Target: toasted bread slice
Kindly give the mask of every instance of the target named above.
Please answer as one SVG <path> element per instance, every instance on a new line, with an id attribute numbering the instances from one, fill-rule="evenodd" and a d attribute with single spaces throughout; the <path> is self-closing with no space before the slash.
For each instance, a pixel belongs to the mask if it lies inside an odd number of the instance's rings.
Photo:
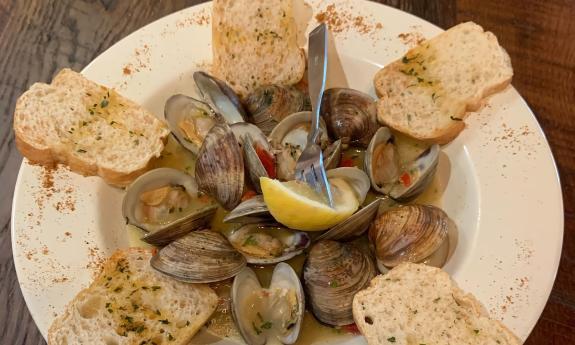
<path id="1" fill-rule="evenodd" d="M 376 92 L 380 98 L 378 102 L 378 118 L 381 123 L 420 140 L 442 144 L 446 143 L 454 139 L 464 127 L 464 119 L 469 111 L 475 111 L 480 107 L 484 98 L 503 89 L 510 83 L 513 73 L 509 56 L 499 44 L 496 37 L 490 32 L 484 32 L 482 27 L 472 22 L 466 22 L 453 27 L 434 38 L 424 42 L 407 52 L 404 57 L 386 66 L 377 73 L 374 79 Z"/>
<path id="2" fill-rule="evenodd" d="M 188 344 L 190 340 L 211 315 L 217 306 L 218 298 L 214 291 L 205 284 L 189 284 L 177 281 L 153 270 L 149 264 L 151 250 L 132 248 L 117 251 L 107 260 L 101 273 L 89 287 L 81 291 L 69 304 L 61 315 L 55 319 L 48 332 L 48 345 L 95 344 L 109 345 L 140 344 L 168 344 L 181 345 Z"/>
<path id="3" fill-rule="evenodd" d="M 357 326 L 366 339 L 369 345 L 388 345 L 392 343 L 396 345 L 430 344 L 439 345 L 447 344 L 470 345 L 521 345 L 520 340 L 500 322 L 490 319 L 481 303 L 472 294 L 467 294 L 458 287 L 448 274 L 440 269 L 421 264 L 406 263 L 398 266 L 386 274 L 375 277 L 368 288 L 356 294 L 353 303 L 353 313 Z"/>
<path id="4" fill-rule="evenodd" d="M 215 0 L 213 4 L 212 21 L 213 71 L 216 76 L 227 81 L 238 94 L 243 97 L 259 86 L 272 84 L 287 85 L 295 84 L 302 79 L 306 65 L 304 51 L 298 46 L 297 39 L 298 30 L 293 14 L 293 0 Z"/>
<path id="5" fill-rule="evenodd" d="M 142 173 L 146 171 L 151 160 L 160 155 L 169 131 L 167 125 L 142 107 L 117 93 L 113 90 L 90 81 L 80 74 L 69 69 L 63 69 L 54 78 L 52 84 L 36 83 L 17 100 L 14 118 L 14 128 L 17 146 L 21 153 L 33 163 L 45 165 L 66 164 L 73 171 L 86 176 L 99 175 L 110 185 L 125 186 Z"/>

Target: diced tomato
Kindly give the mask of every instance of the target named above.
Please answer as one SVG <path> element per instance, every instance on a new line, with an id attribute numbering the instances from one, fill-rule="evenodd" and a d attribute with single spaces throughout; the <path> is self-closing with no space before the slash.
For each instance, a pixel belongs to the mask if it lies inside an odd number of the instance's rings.
<path id="1" fill-rule="evenodd" d="M 400 179 L 403 185 L 406 187 L 410 186 L 411 182 L 411 176 L 406 172 L 400 176 Z"/>
<path id="2" fill-rule="evenodd" d="M 360 332 L 356 324 L 354 323 L 352 324 L 342 326 L 342 329 L 349 333 L 355 334 L 359 335 L 360 333 Z"/>
<path id="3" fill-rule="evenodd" d="M 348 158 L 342 158 L 340 161 L 339 167 L 354 167 L 355 165 L 354 161 L 352 159 Z"/>
<path id="4" fill-rule="evenodd" d="M 241 201 L 245 201 L 252 198 L 258 194 L 254 191 L 249 189 L 247 190 L 246 190 L 242 196 Z"/>
<path id="5" fill-rule="evenodd" d="M 256 145 L 256 152 L 265 169 L 267 173 L 270 178 L 276 178 L 276 174 L 275 161 L 274 156 L 268 152 L 263 148 L 259 145 Z"/>

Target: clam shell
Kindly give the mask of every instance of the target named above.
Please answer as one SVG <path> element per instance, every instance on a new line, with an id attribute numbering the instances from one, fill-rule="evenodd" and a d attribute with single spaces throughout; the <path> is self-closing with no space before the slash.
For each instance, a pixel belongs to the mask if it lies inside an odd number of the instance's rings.
<path id="1" fill-rule="evenodd" d="M 228 238 L 233 247 L 246 257 L 247 262 L 251 264 L 273 264 L 288 260 L 302 253 L 309 245 L 311 241 L 307 233 L 300 231 L 291 230 L 280 225 L 268 223 L 269 224 L 246 224 L 231 233 Z M 267 254 L 257 255 L 243 249 L 247 242 L 251 237 L 249 236 L 257 233 L 265 235 L 277 240 L 277 244 L 283 247 L 282 252 L 277 254 L 269 252 Z M 252 237 L 253 244 L 258 245 L 256 237 Z M 269 245 L 269 241 L 265 243 L 261 243 L 261 245 Z"/>
<path id="2" fill-rule="evenodd" d="M 150 263 L 153 268 L 180 281 L 192 283 L 207 283 L 221 281 L 233 277 L 241 271 L 246 265 L 246 261 L 244 257 L 232 247 L 225 237 L 220 233 L 209 230 L 200 230 L 188 234 L 172 242 L 158 251 L 158 253 L 152 257 Z"/>
<path id="3" fill-rule="evenodd" d="M 201 143 L 196 143 L 187 139 L 185 134 L 180 127 L 179 123 L 187 116 L 193 116 L 201 113 L 217 122 L 222 122 L 222 119 L 213 111 L 209 105 L 199 100 L 181 94 L 177 94 L 170 97 L 166 102 L 164 109 L 164 115 L 171 132 L 179 143 L 185 148 L 195 154 L 197 154 L 201 146 Z"/>
<path id="4" fill-rule="evenodd" d="M 372 221 L 375 217 L 379 209 L 380 204 L 382 200 L 378 198 L 366 206 L 360 209 L 347 219 L 328 230 L 321 235 L 316 239 L 317 241 L 324 240 L 349 240 L 361 236 L 369 227 Z"/>
<path id="5" fill-rule="evenodd" d="M 282 180 L 291 180 L 295 179 L 294 172 L 297 160 L 303 151 L 307 143 L 307 137 L 311 123 L 312 113 L 308 111 L 291 114 L 284 118 L 273 130 L 268 137 L 273 148 L 276 153 L 277 171 L 277 177 Z M 320 128 L 324 129 L 320 137 L 320 145 L 324 150 L 328 145 L 329 139 L 325 130 L 325 122 L 320 118 Z M 285 145 L 289 143 L 293 147 L 290 149 Z"/>
<path id="6" fill-rule="evenodd" d="M 244 224 L 251 223 L 260 223 L 272 219 L 272 217 L 265 203 L 262 195 L 257 195 L 245 201 L 244 201 L 226 215 L 223 219 L 223 223 L 240 223 Z"/>
<path id="7" fill-rule="evenodd" d="M 245 116 L 245 112 L 238 97 L 232 89 L 223 81 L 207 74 L 207 73 L 200 71 L 193 73 L 193 78 L 203 98 L 210 106 L 210 107 L 224 118 L 228 124 L 244 122 Z"/>
<path id="8" fill-rule="evenodd" d="M 375 251 L 378 262 L 388 267 L 393 267 L 403 262 L 420 262 L 434 253 L 443 243 L 447 237 L 449 228 L 455 225 L 443 210 L 431 205 L 406 205 L 388 210 L 376 217 L 369 230 L 369 238 L 375 247 Z"/>
<path id="9" fill-rule="evenodd" d="M 168 185 L 175 185 L 182 186 L 189 195 L 193 199 L 198 197 L 198 187 L 193 177 L 178 170 L 170 168 L 159 168 L 150 171 L 140 176 L 126 188 L 126 194 L 123 199 L 122 208 L 123 216 L 129 224 L 134 225 L 149 233 L 142 240 L 153 245 L 162 246 L 189 232 L 203 227 L 210 221 L 216 210 L 217 206 L 214 202 L 207 202 L 204 207 L 197 208 L 185 214 L 180 218 L 166 224 L 150 224 L 139 220 L 136 209 L 138 205 L 140 195 L 145 192 Z"/>
<path id="10" fill-rule="evenodd" d="M 388 166 L 380 167 L 376 164 L 375 152 L 377 147 L 382 144 L 396 145 L 394 136 L 387 127 L 380 127 L 373 137 L 366 151 L 364 162 L 364 168 L 370 179 L 372 187 L 379 192 L 389 196 L 398 201 L 406 202 L 412 200 L 421 194 L 431 182 L 435 174 L 439 158 L 440 147 L 436 144 L 432 145 L 412 161 L 406 164 L 402 167 L 399 162 L 398 149 L 391 145 L 395 158 L 389 158 L 386 164 L 394 164 L 392 169 L 388 175 L 389 180 L 379 184 L 376 181 L 376 169 L 390 168 Z M 406 174 L 409 175 L 409 185 L 406 187 L 400 177 Z"/>
<path id="11" fill-rule="evenodd" d="M 366 173 L 359 169 L 355 167 L 341 167 L 339 168 L 331 169 L 326 172 L 328 179 L 333 178 L 341 178 L 345 180 L 352 188 L 355 192 L 358 199 L 360 206 L 364 202 L 367 195 L 370 189 L 370 180 Z"/>
<path id="12" fill-rule="evenodd" d="M 232 287 L 232 315 L 241 334 L 247 344 L 262 345 L 267 343 L 271 344 L 279 342 L 283 344 L 292 344 L 297 340 L 303 319 L 305 307 L 305 298 L 299 278 L 289 264 L 280 263 L 274 268 L 269 289 L 263 289 L 254 271 L 246 266 L 235 278 Z M 282 310 L 277 308 L 278 303 L 275 299 L 266 303 L 246 303 L 254 294 L 264 290 L 272 292 L 277 289 L 287 291 L 291 290 L 295 293 L 296 307 L 291 313 L 284 313 L 279 316 L 285 322 L 291 322 L 284 325 L 288 329 L 277 330 L 278 322 L 271 323 L 271 331 L 264 329 L 256 331 L 254 325 L 262 323 L 264 317 L 277 320 L 279 315 L 272 316 L 274 312 L 281 314 Z M 283 294 L 278 298 L 285 298 L 288 294 Z M 285 317 L 292 317 L 292 319 L 285 319 Z M 276 339 L 271 339 L 272 335 Z"/>
<path id="13" fill-rule="evenodd" d="M 325 170 L 328 170 L 337 168 L 339 164 L 341 159 L 342 149 L 342 142 L 340 138 L 327 147 L 323 153 L 324 157 L 324 164 Z"/>
<path id="14" fill-rule="evenodd" d="M 247 123 L 237 123 L 231 126 L 231 128 L 239 143 L 240 142 L 243 149 L 246 169 L 256 192 L 261 193 L 260 181 L 260 177 L 270 177 L 275 178 L 275 176 L 269 176 L 267 171 L 258 154 L 256 148 L 257 145 L 267 152 L 271 161 L 273 169 L 272 174 L 275 174 L 275 158 L 272 152 L 271 146 L 263 132 L 255 125 Z"/>
<path id="15" fill-rule="evenodd" d="M 291 114 L 311 109 L 309 97 L 296 88 L 277 85 L 263 86 L 255 90 L 246 97 L 245 104 L 249 114 L 248 121 L 258 126 L 266 135 L 270 134 L 276 125 L 284 118 Z"/>
<path id="16" fill-rule="evenodd" d="M 376 273 L 375 266 L 369 254 L 363 252 L 351 243 L 340 243 L 328 240 L 315 243 L 311 249 L 307 260 L 304 266 L 304 280 L 313 313 L 321 322 L 331 325 L 340 326 L 354 323 L 352 312 L 352 302 L 355 294 L 367 286 Z"/>
<path id="17" fill-rule="evenodd" d="M 375 100 L 370 96 L 362 92 L 356 90 L 345 88 L 333 88 L 325 91 L 322 98 L 321 109 L 321 116 L 325 120 L 330 137 L 338 139 L 342 139 L 344 145 L 353 144 L 366 147 L 375 133 L 378 127 L 376 105 Z"/>
<path id="18" fill-rule="evenodd" d="M 206 137 L 198 155 L 195 167 L 195 174 L 196 180 L 200 189 L 209 195 L 213 196 L 226 210 L 231 210 L 240 203 L 244 186 L 244 165 L 241 149 L 233 133 L 228 125 L 224 124 L 218 124 L 212 128 Z"/>

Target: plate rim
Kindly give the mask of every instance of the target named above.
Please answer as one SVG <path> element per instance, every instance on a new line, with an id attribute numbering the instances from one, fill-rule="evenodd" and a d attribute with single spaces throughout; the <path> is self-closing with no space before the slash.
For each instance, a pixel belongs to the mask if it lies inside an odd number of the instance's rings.
<path id="1" fill-rule="evenodd" d="M 561 231 L 555 243 L 559 248 L 553 258 L 553 280 L 546 283 L 548 290 L 545 298 L 545 302 L 537 309 L 538 321 L 541 317 L 544 309 L 548 303 L 556 280 L 562 255 L 565 232 L 565 213 L 561 178 L 555 157 L 548 139 L 535 114 L 527 102 L 512 84 L 510 86 L 517 94 L 522 105 L 529 110 L 529 114 L 534 121 L 538 133 L 544 141 L 544 149 L 552 164 L 554 179 L 560 189 L 556 196 L 561 215 L 558 219 Z M 34 315 L 29 308 L 29 304 L 30 297 L 22 287 L 22 271 L 21 261 L 16 254 L 20 246 L 16 240 L 16 217 L 18 217 L 16 207 L 17 201 L 20 196 L 17 191 L 22 188 L 23 182 L 23 173 L 30 165 L 28 160 L 24 157 L 20 165 L 16 181 L 14 185 L 14 192 L 11 205 L 11 219 L 10 223 L 11 229 L 10 233 L 11 235 L 12 257 L 14 264 L 19 287 L 29 312 L 36 325 L 45 339 L 47 339 L 48 329 L 46 329 L 45 334 L 39 329 L 37 320 L 39 314 Z M 212 6 L 212 0 L 195 5 L 186 7 L 156 19 L 136 29 L 113 44 L 101 52 L 80 70 L 82 74 L 94 64 L 106 53 L 117 46 L 120 46 L 131 40 L 140 33 L 141 30 L 161 21 L 168 21 L 168 17 L 175 17 L 191 8 L 195 8 L 199 9 Z M 387 10 L 409 16 L 411 20 L 418 22 L 424 22 L 428 25 L 444 33 L 444 29 L 428 21 L 413 14 L 385 4 L 377 3 L 364 0 L 354 0 L 351 2 L 364 3 L 368 3 L 372 5 L 385 7 Z M 527 338 L 537 324 L 537 320 L 529 328 Z"/>

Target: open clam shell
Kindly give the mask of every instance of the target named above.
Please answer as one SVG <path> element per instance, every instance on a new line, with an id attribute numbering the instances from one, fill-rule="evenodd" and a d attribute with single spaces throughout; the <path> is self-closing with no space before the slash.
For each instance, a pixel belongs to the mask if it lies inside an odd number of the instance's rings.
<path id="1" fill-rule="evenodd" d="M 321 109 L 321 116 L 325 120 L 330 136 L 342 140 L 344 145 L 353 144 L 366 148 L 379 126 L 377 122 L 376 102 L 372 97 L 362 92 L 353 89 L 343 88 L 333 88 L 325 91 L 322 98 Z"/>
<path id="2" fill-rule="evenodd" d="M 331 228 L 325 232 L 316 239 L 317 241 L 324 240 L 349 240 L 361 236 L 366 231 L 367 231 L 372 221 L 375 217 L 379 209 L 382 199 L 378 198 L 356 212 L 347 219 Z"/>
<path id="3" fill-rule="evenodd" d="M 195 174 L 196 180 L 200 189 L 209 195 L 214 197 L 226 210 L 230 210 L 237 206 L 240 202 L 244 186 L 244 166 L 243 157 L 240 146 L 229 126 L 225 124 L 218 124 L 212 128 L 206 137 L 198 155 L 195 167 Z"/>
<path id="4" fill-rule="evenodd" d="M 244 224 L 251 223 L 263 223 L 273 219 L 265 203 L 262 195 L 257 195 L 244 201 L 226 215 L 223 219 L 223 223 L 240 223 Z"/>
<path id="5" fill-rule="evenodd" d="M 167 122 L 172 133 L 180 144 L 193 153 L 197 154 L 202 144 L 205 137 L 211 128 L 217 123 L 222 121 L 221 117 L 213 111 L 209 105 L 199 100 L 181 94 L 177 94 L 169 98 L 166 102 L 164 110 L 164 115 Z"/>
<path id="6" fill-rule="evenodd" d="M 197 184 L 193 177 L 178 170 L 169 168 L 158 168 L 143 174 L 127 187 L 122 206 L 122 213 L 127 222 L 140 228 L 149 233 L 142 239 L 148 243 L 159 246 L 164 245 L 189 232 L 203 227 L 210 221 L 218 205 L 208 198 L 200 198 Z"/>
<path id="7" fill-rule="evenodd" d="M 276 125 L 284 118 L 291 114 L 312 109 L 311 108 L 309 97 L 298 89 L 294 87 L 275 85 L 266 85 L 255 90 L 246 97 L 245 104 L 249 114 L 248 120 L 260 128 L 266 135 L 270 134 Z"/>
<path id="8" fill-rule="evenodd" d="M 228 238 L 233 247 L 245 256 L 248 263 L 255 264 L 272 264 L 288 260 L 302 253 L 309 245 L 311 241 L 308 234 L 304 232 L 292 230 L 276 224 L 246 224 L 231 233 Z"/>
<path id="9" fill-rule="evenodd" d="M 440 146 L 436 144 L 430 146 L 416 157 L 413 161 L 407 162 L 402 162 L 394 135 L 387 127 L 380 127 L 373 137 L 365 153 L 364 168 L 370 178 L 372 186 L 375 190 L 399 201 L 409 201 L 420 195 L 431 182 L 435 173 L 439 159 Z"/>
<path id="10" fill-rule="evenodd" d="M 155 269 L 178 280 L 191 283 L 207 283 L 221 281 L 233 277 L 241 271 L 246 265 L 246 260 L 239 252 L 235 250 L 222 234 L 209 230 L 200 230 L 188 234 L 172 242 L 158 251 L 158 253 L 151 258 L 150 264 Z"/>
<path id="11" fill-rule="evenodd" d="M 252 269 L 246 268 L 235 277 L 232 289 L 232 315 L 244 340 L 250 345 L 259 345 L 277 343 L 292 344 L 297 340 L 303 319 L 305 306 L 305 299 L 301 283 L 296 273 L 288 264 L 280 263 L 275 267 L 269 288 L 262 288 L 258 279 Z"/>
<path id="12" fill-rule="evenodd" d="M 431 205 L 407 205 L 390 209 L 378 215 L 372 223 L 369 232 L 370 241 L 374 244 L 376 257 L 379 264 L 389 267 L 393 267 L 403 262 L 420 262 L 427 258 L 440 248 L 446 239 L 450 228 L 455 225 L 443 210 Z"/>
<path id="13" fill-rule="evenodd" d="M 341 326 L 354 323 L 352 311 L 352 304 L 354 295 L 367 286 L 376 273 L 376 269 L 371 257 L 350 243 L 341 243 L 333 241 L 326 240 L 315 243 L 309 252 L 308 258 L 304 266 L 304 280 L 313 313 L 321 322 L 335 326 Z"/>
<path id="14" fill-rule="evenodd" d="M 206 72 L 198 71 L 193 74 L 194 80 L 204 100 L 209 104 L 211 108 L 223 117 L 228 124 L 231 124 L 245 121 L 246 113 L 238 97 L 232 89 L 223 81 L 207 74 Z"/>
<path id="15" fill-rule="evenodd" d="M 277 177 L 282 180 L 293 180 L 295 168 L 297 161 L 304 149 L 307 143 L 307 139 L 311 124 L 312 113 L 308 111 L 291 114 L 284 118 L 273 130 L 268 137 L 273 148 L 276 153 L 277 170 Z M 325 123 L 320 118 L 320 126 L 323 130 L 320 139 L 320 146 L 324 149 L 328 146 L 329 140 L 325 127 Z"/>
<path id="16" fill-rule="evenodd" d="M 367 195 L 370 189 L 370 180 L 368 176 L 364 171 L 355 167 L 341 167 L 339 168 L 331 169 L 326 172 L 328 179 L 335 178 L 341 178 L 345 180 L 352 188 L 355 192 L 360 205 L 364 202 Z"/>

